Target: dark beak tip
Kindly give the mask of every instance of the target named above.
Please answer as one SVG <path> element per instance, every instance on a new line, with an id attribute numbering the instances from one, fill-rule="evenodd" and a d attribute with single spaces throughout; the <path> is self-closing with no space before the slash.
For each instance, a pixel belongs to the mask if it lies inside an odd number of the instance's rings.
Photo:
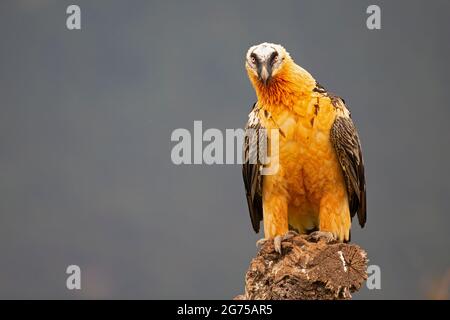
<path id="1" fill-rule="evenodd" d="M 269 84 L 271 77 L 269 77 L 265 79 L 261 78 L 261 82 L 266 86 Z"/>

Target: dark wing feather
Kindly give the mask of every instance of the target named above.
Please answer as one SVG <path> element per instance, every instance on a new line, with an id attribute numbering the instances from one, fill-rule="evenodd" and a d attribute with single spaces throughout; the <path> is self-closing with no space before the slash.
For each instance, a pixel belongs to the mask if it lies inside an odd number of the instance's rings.
<path id="1" fill-rule="evenodd" d="M 366 220 L 366 192 L 364 166 L 360 142 L 356 129 L 350 117 L 338 116 L 332 126 L 330 135 L 332 143 L 336 151 L 340 164 L 342 168 L 347 188 L 351 217 L 353 218 L 357 212 L 359 224 L 364 227 Z"/>
<path id="2" fill-rule="evenodd" d="M 255 232 L 258 233 L 260 228 L 260 222 L 263 218 L 262 193 L 262 176 L 260 173 L 260 165 L 258 157 L 258 137 L 251 139 L 250 131 L 257 133 L 262 126 L 258 116 L 259 110 L 255 103 L 249 116 L 249 120 L 245 129 L 245 134 L 243 150 L 244 158 L 242 169 L 243 177 L 246 193 L 246 197 L 250 214 L 252 225 Z"/>

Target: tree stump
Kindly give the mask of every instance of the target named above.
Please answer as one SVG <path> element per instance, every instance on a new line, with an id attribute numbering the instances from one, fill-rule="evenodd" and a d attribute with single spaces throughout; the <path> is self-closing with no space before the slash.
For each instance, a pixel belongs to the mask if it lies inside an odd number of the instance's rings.
<path id="1" fill-rule="evenodd" d="M 251 262 L 245 278 L 245 293 L 234 298 L 238 300 L 312 300 L 319 299 L 346 300 L 351 299 L 351 293 L 358 291 L 363 283 L 367 278 L 367 253 L 357 245 L 348 243 L 327 242 L 320 238 L 318 242 L 305 235 L 296 235 L 282 242 L 282 254 L 277 253 L 274 248 L 273 241 L 267 241 L 261 248 L 257 255 Z"/>

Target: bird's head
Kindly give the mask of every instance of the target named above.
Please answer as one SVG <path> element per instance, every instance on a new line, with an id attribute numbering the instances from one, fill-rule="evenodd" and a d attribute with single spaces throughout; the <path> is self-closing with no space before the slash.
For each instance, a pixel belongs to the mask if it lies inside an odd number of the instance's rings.
<path id="1" fill-rule="evenodd" d="M 278 104 L 291 105 L 297 96 L 305 95 L 315 87 L 315 80 L 308 72 L 295 63 L 283 46 L 270 43 L 264 43 L 250 47 L 247 53 L 245 65 L 249 78 L 255 89 L 259 102 L 268 105 L 274 105 Z"/>
<path id="2" fill-rule="evenodd" d="M 259 83 L 268 86 L 272 80 L 276 79 L 281 70 L 290 62 L 292 61 L 287 51 L 280 45 L 269 43 L 261 43 L 261 44 L 250 47 L 246 56 L 246 67 L 249 77 L 254 84 Z"/>

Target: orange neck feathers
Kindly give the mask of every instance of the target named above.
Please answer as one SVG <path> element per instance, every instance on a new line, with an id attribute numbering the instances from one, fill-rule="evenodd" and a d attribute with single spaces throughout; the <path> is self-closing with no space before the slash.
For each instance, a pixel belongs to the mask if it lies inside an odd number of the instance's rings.
<path id="1" fill-rule="evenodd" d="M 292 109 L 296 102 L 300 99 L 305 98 L 310 95 L 312 90 L 315 86 L 315 80 L 308 72 L 300 67 L 289 57 L 286 60 L 280 70 L 272 77 L 267 85 L 263 84 L 253 72 L 247 72 L 252 83 L 257 95 L 259 105 L 269 110 L 282 106 Z"/>

